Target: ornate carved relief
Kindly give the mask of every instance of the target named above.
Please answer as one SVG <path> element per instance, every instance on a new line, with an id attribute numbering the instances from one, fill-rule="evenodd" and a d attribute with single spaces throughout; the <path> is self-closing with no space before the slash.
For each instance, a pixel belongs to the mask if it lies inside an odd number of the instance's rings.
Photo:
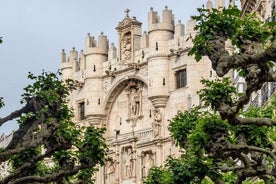
<path id="1" fill-rule="evenodd" d="M 129 32 L 127 33 L 123 36 L 123 37 L 121 41 L 121 51 L 122 55 L 121 56 L 123 57 L 121 57 L 124 64 L 125 64 L 129 63 L 132 57 L 132 52 L 131 33 Z"/>
<path id="2" fill-rule="evenodd" d="M 158 109 L 154 109 L 153 113 L 154 117 L 154 122 L 152 123 L 153 133 L 154 137 L 156 137 L 160 136 L 161 131 L 161 127 L 162 115 L 159 109 L 157 108 Z"/>
<path id="3" fill-rule="evenodd" d="M 130 80 L 125 90 L 128 97 L 128 114 L 129 120 L 131 120 L 139 118 L 142 116 L 142 91 L 143 85 L 142 87 L 142 82 L 140 82 L 136 80 Z"/>
<path id="4" fill-rule="evenodd" d="M 106 165 L 105 170 L 106 168 L 105 174 L 106 172 L 105 178 L 106 176 L 106 184 L 112 184 L 116 183 L 115 180 L 116 182 L 116 177 L 115 179 L 116 173 L 115 174 L 116 170 L 116 161 L 112 160 L 111 160 L 107 162 Z"/>
<path id="5" fill-rule="evenodd" d="M 144 152 L 144 154 L 142 156 L 142 177 L 144 178 L 148 175 L 150 168 L 154 166 L 154 155 L 151 150 L 150 151 Z"/>
<path id="6" fill-rule="evenodd" d="M 132 147 L 125 147 L 122 151 L 122 158 L 123 164 L 122 162 L 123 166 L 123 178 L 126 179 L 132 178 L 133 174 L 133 151 Z"/>

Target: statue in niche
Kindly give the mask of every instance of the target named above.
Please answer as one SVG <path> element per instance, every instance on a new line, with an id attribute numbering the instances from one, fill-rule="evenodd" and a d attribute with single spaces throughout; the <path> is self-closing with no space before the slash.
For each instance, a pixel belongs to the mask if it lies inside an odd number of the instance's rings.
<path id="1" fill-rule="evenodd" d="M 124 162 L 125 164 L 125 178 L 130 178 L 132 177 L 133 165 L 133 155 L 132 148 L 128 148 L 125 154 Z"/>
<path id="2" fill-rule="evenodd" d="M 131 88 L 130 91 L 130 115 L 133 116 L 138 116 L 139 114 L 140 108 L 139 110 L 140 106 L 140 98 L 139 91 L 135 88 Z"/>
<path id="3" fill-rule="evenodd" d="M 143 159 L 143 177 L 146 177 L 148 174 L 151 167 L 154 166 L 154 162 L 153 155 L 152 153 L 146 153 Z"/>
<path id="4" fill-rule="evenodd" d="M 106 183 L 110 184 L 114 183 L 115 168 L 115 164 L 117 164 L 113 161 L 108 161 L 106 165 L 106 181 L 107 181 Z"/>
<path id="5" fill-rule="evenodd" d="M 141 84 L 136 84 L 138 83 L 134 81 L 130 81 L 126 91 L 127 91 L 128 98 L 129 102 L 129 108 L 128 106 L 129 111 L 128 113 L 130 118 L 135 118 L 141 116 L 142 108 L 142 88 Z"/>
<path id="6" fill-rule="evenodd" d="M 123 61 L 127 61 L 131 59 L 131 36 L 129 33 L 127 36 L 126 34 L 122 40 L 122 49 L 121 47 L 122 53 L 122 57 Z"/>
<path id="7" fill-rule="evenodd" d="M 152 123 L 153 133 L 154 137 L 156 137 L 160 135 L 161 130 L 161 126 L 162 116 L 159 109 L 155 109 L 153 112 L 154 118 L 154 122 Z"/>

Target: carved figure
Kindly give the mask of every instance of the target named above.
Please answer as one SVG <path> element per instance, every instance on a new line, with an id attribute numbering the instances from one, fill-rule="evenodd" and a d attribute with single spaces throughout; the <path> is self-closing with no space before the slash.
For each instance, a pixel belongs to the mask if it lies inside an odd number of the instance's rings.
<path id="1" fill-rule="evenodd" d="M 126 155 L 125 156 L 125 177 L 127 178 L 131 178 L 132 176 L 132 169 L 133 171 L 132 164 L 132 155 L 133 157 L 132 153 L 132 149 L 130 147 L 127 151 Z"/>
<path id="2" fill-rule="evenodd" d="M 125 36 L 122 40 L 122 52 L 123 60 L 129 60 L 131 57 L 131 37 L 129 36 Z"/>
<path id="3" fill-rule="evenodd" d="M 144 160 L 143 165 L 144 163 L 143 170 L 143 177 L 146 177 L 148 174 L 150 169 L 154 164 L 154 159 L 152 158 L 152 154 L 147 153 L 144 158 Z"/>
<path id="4" fill-rule="evenodd" d="M 130 91 L 130 116 L 139 116 L 140 112 L 140 97 L 139 90 L 135 89 L 136 88 L 131 88 Z"/>
<path id="5" fill-rule="evenodd" d="M 106 170 L 106 176 L 107 182 L 108 184 L 112 184 L 114 179 L 115 169 L 115 163 L 113 161 L 109 161 L 108 163 L 107 161 Z"/>
<path id="6" fill-rule="evenodd" d="M 156 109 L 153 111 L 154 115 L 154 122 L 152 124 L 153 129 L 153 133 L 154 137 L 158 137 L 156 136 L 160 135 L 161 128 L 161 124 L 162 116 L 159 109 Z"/>

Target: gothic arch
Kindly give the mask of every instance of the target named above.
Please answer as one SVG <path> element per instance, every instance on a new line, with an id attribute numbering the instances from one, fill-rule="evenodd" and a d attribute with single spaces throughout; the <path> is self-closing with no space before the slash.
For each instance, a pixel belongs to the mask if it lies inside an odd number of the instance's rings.
<path id="1" fill-rule="evenodd" d="M 138 76 L 128 76 L 127 78 L 123 78 L 117 81 L 109 91 L 107 95 L 107 97 L 104 104 L 105 104 L 104 107 L 105 113 L 107 116 L 107 121 L 109 120 L 110 112 L 113 105 L 113 104 L 118 96 L 124 89 L 127 85 L 128 81 L 132 79 L 136 79 L 137 81 L 141 81 L 146 88 L 148 87 L 147 82 L 142 78 Z"/>

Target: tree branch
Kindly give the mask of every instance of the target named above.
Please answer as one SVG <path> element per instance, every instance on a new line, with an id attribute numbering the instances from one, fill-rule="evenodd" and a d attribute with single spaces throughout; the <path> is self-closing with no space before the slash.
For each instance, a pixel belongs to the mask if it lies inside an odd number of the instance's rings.
<path id="1" fill-rule="evenodd" d="M 254 151 L 259 152 L 265 154 L 269 156 L 273 159 L 274 163 L 275 166 L 276 159 L 276 155 L 272 152 L 262 148 L 254 146 L 244 145 L 241 144 L 237 145 L 229 144 L 227 149 L 231 151 L 231 150 L 235 150 L 240 152 L 244 152 L 246 153 L 250 151 Z"/>
<path id="2" fill-rule="evenodd" d="M 24 113 L 29 112 L 29 105 L 26 105 L 20 109 L 13 112 L 7 116 L 3 118 L 0 118 L 0 126 L 2 126 L 5 122 L 15 119 L 19 117 Z"/>
<path id="3" fill-rule="evenodd" d="M 21 178 L 15 180 L 9 183 L 10 184 L 14 184 L 29 183 L 36 182 L 45 183 L 49 183 L 53 181 L 55 181 L 59 179 L 64 177 L 69 176 L 76 174 L 81 170 L 93 167 L 96 165 L 94 164 L 93 166 L 89 165 L 82 165 L 76 166 L 71 169 L 64 170 L 60 170 L 59 172 L 52 173 L 47 175 L 43 177 L 35 176 L 28 176 Z"/>
<path id="4" fill-rule="evenodd" d="M 236 117 L 235 125 L 236 124 L 253 125 L 262 126 L 266 126 L 270 127 L 272 126 L 276 126 L 276 120 L 273 120 L 269 118 L 246 118 Z"/>

